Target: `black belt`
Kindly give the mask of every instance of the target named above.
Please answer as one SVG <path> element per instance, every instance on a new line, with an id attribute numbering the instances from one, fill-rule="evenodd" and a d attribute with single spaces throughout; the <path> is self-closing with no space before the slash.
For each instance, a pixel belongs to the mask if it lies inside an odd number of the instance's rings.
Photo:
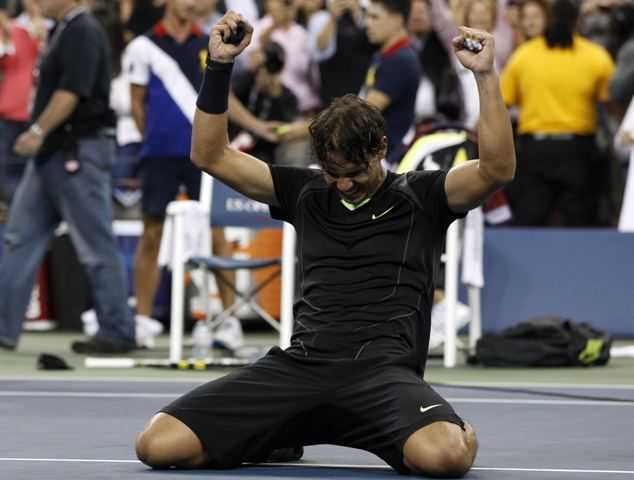
<path id="1" fill-rule="evenodd" d="M 538 141 L 567 141 L 575 139 L 593 139 L 595 135 L 591 134 L 584 135 L 569 133 L 549 134 L 547 133 L 533 133 L 529 134 L 521 134 L 520 137 L 526 139 Z"/>

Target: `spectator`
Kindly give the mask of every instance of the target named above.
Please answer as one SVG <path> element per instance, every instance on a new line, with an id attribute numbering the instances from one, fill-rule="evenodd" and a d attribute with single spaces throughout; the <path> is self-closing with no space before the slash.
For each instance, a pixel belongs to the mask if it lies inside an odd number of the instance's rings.
<path id="1" fill-rule="evenodd" d="M 38 7 L 33 0 L 22 0 L 23 12 L 11 22 L 6 11 L 0 11 L 0 177 L 0 217 L 4 218 L 9 204 L 26 165 L 28 159 L 13 152 L 13 146 L 18 136 L 26 130 L 30 116 L 29 107 L 33 86 L 33 74 L 40 47 L 47 37 L 49 28 L 52 24 L 43 18 Z"/>
<path id="2" fill-rule="evenodd" d="M 539 36 L 543 35 L 547 23 L 548 15 L 548 5 L 545 0 L 522 0 L 519 4 L 518 18 L 519 22 L 519 31 L 520 43 L 527 41 Z"/>
<path id="3" fill-rule="evenodd" d="M 125 26 L 124 32 L 127 43 L 134 38 L 145 33 L 162 18 L 164 10 L 163 1 L 147 0 L 123 0 L 121 3 L 121 8 L 120 12 L 122 16 L 122 20 Z"/>
<path id="4" fill-rule="evenodd" d="M 391 168 L 396 166 L 403 152 L 403 140 L 414 121 L 415 100 L 421 76 L 419 61 L 409 39 L 407 26 L 410 10 L 410 0 L 371 0 L 366 23 L 369 41 L 381 48 L 374 55 L 366 76 L 366 80 L 361 96 L 382 111 L 386 121 L 387 150 L 386 161 Z"/>
<path id="5" fill-rule="evenodd" d="M 291 0 L 265 0 L 266 15 L 255 23 L 256 30 L 251 44 L 245 53 L 248 58 L 247 63 L 251 62 L 252 53 L 258 50 L 262 44 L 270 40 L 274 41 L 283 46 L 285 53 L 285 64 L 281 74 L 282 83 L 291 90 L 298 100 L 298 107 L 301 113 L 309 115 L 319 107 L 319 99 L 312 75 L 311 63 L 308 53 L 308 31 L 294 20 L 296 11 Z"/>
<path id="6" fill-rule="evenodd" d="M 195 7 L 195 20 L 202 32 L 208 34 L 213 26 L 222 16 L 217 10 L 218 0 L 198 0 Z"/>
<path id="7" fill-rule="evenodd" d="M 615 136 L 615 149 L 624 157 L 628 157 L 629 163 L 629 168 L 626 174 L 626 179 L 625 188 L 618 226 L 619 231 L 634 232 L 634 165 L 631 164 L 634 150 L 634 99 L 632 99 L 627 110 L 624 118 Z"/>
<path id="8" fill-rule="evenodd" d="M 430 0 L 432 19 L 433 26 L 448 51 L 451 51 L 451 39 L 457 35 L 459 23 L 472 28 L 479 28 L 493 33 L 496 39 L 496 68 L 501 71 L 509 58 L 514 48 L 513 35 L 513 29 L 502 13 L 506 10 L 507 0 L 480 0 L 465 0 L 457 17 L 444 0 Z M 461 70 L 456 67 L 456 71 Z"/>
<path id="9" fill-rule="evenodd" d="M 169 202 L 175 199 L 183 186 L 189 198 L 198 199 L 201 179 L 200 172 L 189 160 L 193 114 L 188 100 L 193 100 L 201 83 L 208 40 L 193 21 L 195 0 L 166 0 L 164 18 L 147 34 L 137 38 L 129 44 L 124 57 L 125 71 L 131 84 L 132 114 L 138 128 L 143 133 L 143 143 L 140 153 L 141 160 L 143 231 L 137 250 L 135 264 L 135 291 L 137 299 L 137 323 L 144 324 L 152 317 L 154 296 L 158 285 L 160 272 L 157 261 L 162 234 L 166 208 Z M 218 328 L 215 338 L 229 348 L 236 348 L 244 342 L 239 321 L 229 316 Z M 230 249 L 224 239 L 224 233 L 221 228 L 213 236 L 215 253 L 226 253 Z M 232 291 L 224 285 L 219 287 L 223 305 L 231 305 L 234 299 Z"/>
<path id="10" fill-rule="evenodd" d="M 124 56 L 124 69 L 131 86 L 132 115 L 143 136 L 143 144 L 140 152 L 143 199 L 142 203 L 144 231 L 138 247 L 135 265 L 135 290 L 137 297 L 137 324 L 151 324 L 154 295 L 159 282 L 158 256 L 166 205 L 175 198 L 182 184 L 190 198 L 198 198 L 200 185 L 200 173 L 189 160 L 193 111 L 186 107 L 185 98 L 195 94 L 201 80 L 208 39 L 193 21 L 195 0 L 167 0 L 164 17 L 149 33 L 131 42 Z M 232 96 L 231 102 L 231 119 L 260 136 L 276 142 L 277 136 L 272 131 L 278 124 L 267 124 L 254 117 Z M 218 328 L 214 336 L 218 343 L 232 349 L 240 346 L 244 340 L 238 319 L 229 316 Z M 222 229 L 215 229 L 212 237 L 214 254 L 231 256 L 231 249 Z M 233 305 L 234 296 L 229 287 L 221 283 L 219 289 L 223 305 Z M 228 271 L 226 275 L 231 280 L 234 275 Z"/>
<path id="11" fill-rule="evenodd" d="M 281 83 L 280 73 L 284 65 L 284 49 L 277 43 L 270 41 L 262 45 L 260 52 L 253 52 L 252 56 L 260 58 L 254 70 L 243 70 L 234 75 L 232 81 L 232 89 L 237 98 L 256 116 L 265 121 L 271 120 L 286 123 L 294 122 L 298 114 L 297 100 L 291 91 Z M 276 144 L 258 137 L 249 147 L 249 153 L 254 156 L 271 164 L 275 163 L 275 152 Z M 231 139 L 241 130 L 231 123 L 229 131 Z"/>
<path id="12" fill-rule="evenodd" d="M 257 22 L 264 14 L 264 5 L 265 0 L 218 0 L 218 4 L 217 9 L 219 13 L 224 14 L 229 10 L 240 11 L 245 19 L 250 22 L 253 23 Z"/>
<path id="13" fill-rule="evenodd" d="M 516 225 L 529 226 L 561 225 L 566 226 L 591 226 L 597 224 L 597 180 L 602 172 L 598 171 L 598 151 L 595 139 L 598 123 L 597 102 L 608 102 L 608 85 L 614 69 L 612 59 L 606 50 L 575 33 L 578 10 L 575 0 L 556 0 L 552 7 L 544 36 L 535 38 L 520 46 L 509 61 L 501 80 L 503 95 L 507 105 L 519 105 L 517 157 L 517 179 L 506 189 Z"/>
<path id="14" fill-rule="evenodd" d="M 361 7 L 360 0 L 333 0 L 328 2 L 328 9 L 315 13 L 308 24 L 309 40 L 308 49 L 311 59 L 317 64 L 319 73 L 319 94 L 322 106 L 326 106 L 336 97 L 342 96 L 347 93 L 359 93 L 373 54 L 377 48 L 368 41 L 365 29 L 366 10 Z"/>
<path id="15" fill-rule="evenodd" d="M 110 192 L 110 170 L 114 161 L 114 141 L 102 132 L 110 123 L 108 103 L 111 73 L 107 38 L 95 19 L 81 8 L 77 0 L 60 0 L 55 2 L 42 2 L 43 14 L 57 21 L 41 60 L 39 81 L 34 101 L 31 127 L 18 137 L 14 149 L 20 155 L 31 157 L 17 190 L 5 233 L 6 246 L 0 267 L 0 347 L 15 349 L 19 338 L 27 304 L 41 261 L 61 219 L 68 224 L 70 235 L 90 282 L 93 300 L 100 326 L 94 338 L 72 343 L 73 351 L 80 353 L 113 353 L 126 352 L 135 348 L 135 327 L 127 302 L 127 288 L 121 256 L 112 230 L 112 206 Z"/>
<path id="16" fill-rule="evenodd" d="M 296 16 L 296 21 L 303 27 L 307 28 L 310 21 L 314 14 L 325 9 L 325 0 L 294 0 L 297 11 Z"/>
<path id="17" fill-rule="evenodd" d="M 609 30 L 610 26 L 610 15 L 612 8 L 620 2 L 620 0 L 581 0 L 578 28 L 579 34 L 598 44 L 607 49 L 609 41 L 610 34 Z"/>
<path id="18" fill-rule="evenodd" d="M 458 120 L 460 116 L 461 106 L 460 88 L 457 76 L 447 52 L 433 28 L 427 0 L 412 0 L 408 29 L 413 47 L 417 50 L 423 75 L 418 89 L 416 101 L 416 114 L 417 124 L 421 119 L 439 116 L 446 120 Z"/>
<path id="19" fill-rule="evenodd" d="M 141 195 L 140 188 L 140 181 L 138 177 L 140 164 L 139 152 L 141 147 L 142 136 L 135 123 L 131 113 L 130 83 L 122 71 L 122 55 L 126 45 L 124 30 L 124 26 L 116 12 L 110 7 L 102 6 L 92 8 L 92 13 L 100 22 L 109 38 L 111 49 L 111 66 L 113 74 L 110 95 L 110 105 L 116 117 L 116 132 L 117 148 L 116 161 L 112 172 L 113 182 L 113 196 L 117 203 L 123 207 L 123 213 L 118 213 L 124 217 L 128 216 L 127 210 L 138 204 Z M 137 341 L 141 340 L 141 335 L 137 331 Z M 118 212 L 115 208 L 115 218 Z"/>
<path id="20" fill-rule="evenodd" d="M 619 111 L 619 117 L 621 118 L 625 109 L 634 96 L 634 3 L 624 3 L 614 8 L 612 12 L 612 28 L 610 29 L 613 33 L 612 52 L 616 59 L 616 69 L 609 86 L 610 98 L 616 104 Z"/>

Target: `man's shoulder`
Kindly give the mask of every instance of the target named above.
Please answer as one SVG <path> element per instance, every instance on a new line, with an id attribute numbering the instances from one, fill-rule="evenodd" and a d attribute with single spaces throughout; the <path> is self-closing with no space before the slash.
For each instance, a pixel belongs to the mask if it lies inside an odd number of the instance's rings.
<path id="1" fill-rule="evenodd" d="M 84 49 L 88 48 L 93 49 L 100 46 L 108 46 L 108 40 L 102 26 L 94 16 L 88 13 L 82 13 L 75 18 L 65 27 L 63 32 L 60 36 L 59 42 L 62 49 L 68 47 L 74 49 Z"/>
<path id="2" fill-rule="evenodd" d="M 103 29 L 97 19 L 92 14 L 85 12 L 78 15 L 69 22 L 65 28 L 66 32 L 64 33 L 73 34 L 77 34 L 90 35 L 99 34 Z"/>
<path id="3" fill-rule="evenodd" d="M 324 179 L 320 169 L 316 168 L 280 165 L 271 165 L 270 167 L 271 173 L 275 176 L 282 178 L 283 177 L 293 181 L 308 182 L 315 180 Z"/>
<path id="4" fill-rule="evenodd" d="M 420 63 L 417 52 L 413 46 L 409 45 L 400 49 L 396 52 L 390 55 L 381 57 L 380 61 L 384 68 L 385 69 L 392 69 L 401 71 L 402 69 L 406 69 L 411 72 L 420 72 Z M 404 74 L 403 78 L 408 78 L 406 74 Z"/>

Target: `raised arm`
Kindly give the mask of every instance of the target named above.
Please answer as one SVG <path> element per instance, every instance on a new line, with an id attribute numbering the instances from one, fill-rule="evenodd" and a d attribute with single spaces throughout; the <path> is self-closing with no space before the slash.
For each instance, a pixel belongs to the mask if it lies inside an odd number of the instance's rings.
<path id="1" fill-rule="evenodd" d="M 479 146 L 479 159 L 466 162 L 451 169 L 446 178 L 445 188 L 450 208 L 455 212 L 464 212 L 481 204 L 493 193 L 513 180 L 515 171 L 515 153 L 510 119 L 501 94 L 498 75 L 494 68 L 494 40 L 492 35 L 485 31 L 460 27 L 460 35 L 453 39 L 453 43 L 455 54 L 462 65 L 473 72 L 478 88 L 480 107 L 480 117 L 478 126 Z M 483 48 L 478 53 L 462 46 L 465 39 L 479 41 Z"/>
<path id="2" fill-rule="evenodd" d="M 231 148 L 229 144 L 227 132 L 227 114 L 231 72 L 234 59 L 249 45 L 254 29 L 240 14 L 230 11 L 211 29 L 209 48 L 210 58 L 198 99 L 193 126 L 191 158 L 195 165 L 245 195 L 261 202 L 278 206 L 279 204 L 275 195 L 272 178 L 267 164 L 249 155 Z M 240 44 L 235 45 L 222 41 L 229 38 L 231 31 L 236 31 L 239 21 L 244 22 L 246 34 Z"/>

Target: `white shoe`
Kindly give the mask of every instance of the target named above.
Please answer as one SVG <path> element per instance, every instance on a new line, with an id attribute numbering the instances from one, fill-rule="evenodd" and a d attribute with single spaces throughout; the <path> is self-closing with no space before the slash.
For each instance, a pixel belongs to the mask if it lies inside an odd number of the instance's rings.
<path id="1" fill-rule="evenodd" d="M 144 347 L 150 349 L 156 347 L 156 337 L 162 333 L 164 328 L 162 323 L 145 315 L 135 315 L 135 333 L 137 346 L 142 348 Z"/>
<path id="2" fill-rule="evenodd" d="M 230 350 L 234 350 L 244 345 L 244 334 L 239 320 L 234 317 L 227 317 L 215 330 L 213 333 L 213 346 L 217 348 L 222 348 Z"/>
<path id="3" fill-rule="evenodd" d="M 432 306 L 430 335 L 429 348 L 431 349 L 439 347 L 444 344 L 445 336 L 445 325 L 447 313 L 447 303 L 445 298 Z M 471 318 L 471 312 L 469 307 L 461 302 L 459 300 L 456 305 L 456 330 L 461 329 L 469 323 Z"/>
<path id="4" fill-rule="evenodd" d="M 82 313 L 81 316 L 84 334 L 89 337 L 93 337 L 99 329 L 99 325 L 95 310 L 93 308 Z"/>

